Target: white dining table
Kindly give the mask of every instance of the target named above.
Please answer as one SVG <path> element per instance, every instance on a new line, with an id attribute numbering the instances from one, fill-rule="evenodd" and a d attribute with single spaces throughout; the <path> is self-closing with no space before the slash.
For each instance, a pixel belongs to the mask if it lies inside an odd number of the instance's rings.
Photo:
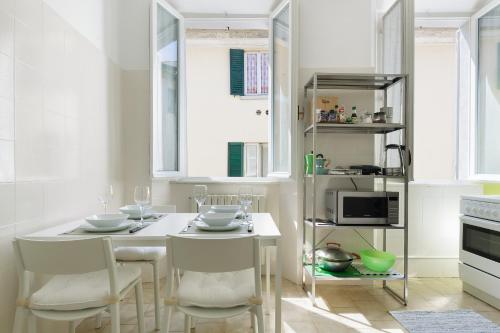
<path id="1" fill-rule="evenodd" d="M 172 235 L 181 235 L 184 237 L 234 237 L 236 233 L 226 232 L 183 233 L 184 228 L 198 215 L 195 213 L 170 213 L 162 218 L 152 223 L 147 227 L 135 233 L 123 234 L 125 233 L 107 234 L 116 246 L 155 246 L 160 247 L 165 246 L 165 237 Z M 270 305 L 270 248 L 275 247 L 275 277 L 274 281 L 275 287 L 275 332 L 281 332 L 281 248 L 280 244 L 281 236 L 280 232 L 270 213 L 252 213 L 253 230 L 253 234 L 260 238 L 262 247 L 266 249 L 266 254 L 267 258 L 266 263 L 266 312 L 269 313 Z M 24 236 L 31 239 L 52 240 L 73 239 L 85 237 L 85 235 L 67 234 L 77 228 L 85 221 L 83 219 L 62 224 L 35 232 Z M 87 236 L 95 236 L 100 235 L 95 233 L 88 233 Z"/>

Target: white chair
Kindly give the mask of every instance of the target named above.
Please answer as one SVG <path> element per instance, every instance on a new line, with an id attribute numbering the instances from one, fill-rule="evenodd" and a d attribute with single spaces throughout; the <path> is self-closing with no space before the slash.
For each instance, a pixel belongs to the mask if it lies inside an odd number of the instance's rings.
<path id="1" fill-rule="evenodd" d="M 258 333 L 264 333 L 264 327 L 262 307 L 261 275 L 259 249 L 259 240 L 254 236 L 249 236 L 230 238 L 196 238 L 172 236 L 167 239 L 167 282 L 165 304 L 165 319 L 162 325 L 162 333 L 168 333 L 173 309 L 177 309 L 185 314 L 185 332 L 190 332 L 192 318 L 221 319 L 239 315 L 247 311 L 251 313 L 252 325 L 256 330 L 255 317 L 257 318 Z M 176 290 L 174 290 L 173 276 L 177 270 L 183 270 L 184 273 Z"/>
<path id="2" fill-rule="evenodd" d="M 153 285 L 154 291 L 155 313 L 155 326 L 156 330 L 160 330 L 160 263 L 166 255 L 166 249 L 163 247 L 116 247 L 114 252 L 117 262 L 122 263 L 130 263 L 143 264 L 141 263 L 151 264 L 153 268 Z M 165 205 L 163 206 L 153 206 L 153 210 L 157 213 L 176 213 L 176 205 Z M 100 327 L 99 322 L 96 327 Z"/>
<path id="3" fill-rule="evenodd" d="M 271 248 L 269 247 L 264 247 L 263 250 L 262 259 L 264 267 L 265 265 L 266 287 L 266 314 L 270 314 L 270 304 L 271 300 L 270 285 L 270 276 L 271 252 Z M 203 214 L 211 209 L 212 205 L 201 205 L 199 208 L 199 213 Z"/>
<path id="4" fill-rule="evenodd" d="M 111 333 L 120 333 L 120 302 L 131 289 L 135 288 L 139 332 L 144 333 L 143 295 L 140 270 L 136 267 L 117 267 L 113 253 L 111 239 L 106 237 L 73 240 L 55 241 L 45 241 L 16 238 L 13 242 L 19 277 L 19 292 L 16 304 L 16 320 L 14 324 L 14 333 L 24 332 L 23 327 L 27 319 L 29 333 L 36 332 L 36 318 L 69 322 L 69 332 L 74 333 L 77 325 L 83 319 L 94 316 L 109 309 L 111 314 Z M 53 276 L 40 289 L 33 291 L 32 281 L 34 274 L 45 274 Z"/>

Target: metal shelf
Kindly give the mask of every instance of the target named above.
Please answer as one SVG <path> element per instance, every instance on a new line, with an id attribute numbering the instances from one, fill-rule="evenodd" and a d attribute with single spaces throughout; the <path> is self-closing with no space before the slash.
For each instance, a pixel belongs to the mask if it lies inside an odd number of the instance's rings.
<path id="1" fill-rule="evenodd" d="M 398 230 L 403 230 L 405 229 L 404 225 L 338 225 L 333 223 L 323 222 L 316 222 L 314 226 L 318 229 L 370 229 L 375 230 L 379 229 L 379 230 L 383 229 Z M 304 220 L 305 224 L 310 227 L 313 227 L 313 223 L 308 220 Z"/>
<path id="2" fill-rule="evenodd" d="M 383 236 L 381 249 L 385 251 L 387 247 L 387 230 L 400 230 L 404 248 L 403 253 L 403 273 L 393 272 L 388 275 L 369 272 L 362 266 L 358 271 L 363 273 L 361 277 L 359 274 L 339 276 L 334 276 L 321 271 L 313 270 L 311 265 L 303 264 L 303 287 L 315 305 L 316 299 L 316 284 L 318 280 L 329 281 L 356 280 L 383 280 L 383 288 L 391 295 L 405 305 L 407 304 L 408 290 L 408 179 L 407 175 L 399 176 L 371 175 L 315 175 L 304 175 L 303 190 L 303 231 L 302 238 L 303 246 L 302 250 L 304 255 L 309 255 L 308 248 L 316 248 L 319 240 L 316 233 L 320 230 L 331 234 L 338 229 L 351 229 L 380 230 Z M 307 221 L 306 213 L 312 207 L 312 220 L 318 221 L 317 217 L 318 199 L 318 184 L 327 181 L 326 177 L 333 179 L 363 179 L 375 182 L 376 178 L 382 180 L 383 190 L 387 190 L 387 185 L 390 180 L 400 181 L 405 185 L 401 197 L 403 201 L 403 217 L 399 225 L 380 226 L 320 224 Z M 409 116 L 412 111 L 412 105 L 407 98 L 408 88 L 406 75 L 394 74 L 376 74 L 314 73 L 304 88 L 303 110 L 310 109 L 317 110 L 316 99 L 319 95 L 319 90 L 367 90 L 383 92 L 383 106 L 388 107 L 388 89 L 395 84 L 401 84 L 402 100 L 401 118 L 403 123 L 341 124 L 337 123 L 317 122 L 313 117 L 313 124 L 304 129 L 304 138 L 311 138 L 312 149 L 307 149 L 305 153 L 321 151 L 319 144 L 326 144 L 324 139 L 319 140 L 317 134 L 348 134 L 355 135 L 382 134 L 382 146 L 386 145 L 388 133 L 402 130 L 403 145 L 407 145 L 410 140 L 408 129 L 411 125 Z M 386 283 L 390 280 L 403 280 L 402 294 L 394 292 Z M 314 250 L 311 256 L 311 263 L 317 263 Z M 408 170 L 408 161 L 405 161 L 404 170 Z M 307 234 L 312 238 L 308 246 Z M 312 100 L 312 105 L 306 105 Z M 307 195 L 310 190 L 312 195 Z"/>
<path id="3" fill-rule="evenodd" d="M 365 90 L 384 90 L 396 83 L 404 79 L 407 75 L 397 74 L 342 74 L 320 73 L 315 73 L 305 86 L 306 89 L 311 89 L 315 88 L 314 79 L 316 75 L 317 84 L 316 89 L 342 89 Z"/>
<path id="4" fill-rule="evenodd" d="M 330 174 L 318 175 L 317 173 L 316 177 L 325 177 L 343 179 L 351 179 L 349 178 L 358 179 L 384 179 L 401 180 L 405 180 L 407 176 L 398 176 L 376 175 L 338 175 Z M 308 179 L 312 179 L 314 175 L 310 174 L 306 174 L 305 173 L 304 178 Z"/>
<path id="5" fill-rule="evenodd" d="M 327 123 L 316 123 L 316 133 L 330 133 L 353 134 L 385 134 L 399 130 L 406 128 L 401 124 L 382 123 L 362 124 L 349 124 Z M 312 133 L 314 129 L 314 125 L 309 125 L 304 131 L 305 135 Z"/>
<path id="6" fill-rule="evenodd" d="M 391 269 L 386 273 L 382 273 L 372 272 L 358 276 L 347 277 L 345 276 L 341 277 L 332 275 L 328 275 L 325 271 L 322 275 L 315 274 L 314 277 L 316 280 L 323 281 L 343 281 L 348 280 L 352 281 L 371 280 L 387 281 L 394 280 L 404 280 L 404 275 L 396 271 Z M 305 274 L 310 278 L 313 278 L 312 273 L 312 265 L 304 265 L 303 269 Z M 357 266 L 359 269 L 360 264 L 357 265 L 353 264 L 353 266 Z M 366 272 L 366 269 L 362 270 Z"/>

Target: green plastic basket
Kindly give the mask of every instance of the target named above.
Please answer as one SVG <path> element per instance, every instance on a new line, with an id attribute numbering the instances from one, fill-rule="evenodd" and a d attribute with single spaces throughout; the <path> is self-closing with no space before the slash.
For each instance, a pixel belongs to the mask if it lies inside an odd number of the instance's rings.
<path id="1" fill-rule="evenodd" d="M 361 251 L 360 252 L 361 260 L 364 266 L 373 271 L 378 272 L 385 272 L 391 268 L 395 263 L 396 257 L 393 253 L 386 252 L 370 249 L 366 249 Z"/>

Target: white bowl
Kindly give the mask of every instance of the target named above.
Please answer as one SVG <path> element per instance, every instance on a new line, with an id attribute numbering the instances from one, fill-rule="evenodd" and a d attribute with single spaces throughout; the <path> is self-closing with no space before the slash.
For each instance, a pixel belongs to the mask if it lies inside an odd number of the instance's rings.
<path id="1" fill-rule="evenodd" d="M 213 212 L 218 213 L 233 213 L 235 214 L 242 209 L 240 205 L 214 205 L 209 209 Z"/>
<path id="2" fill-rule="evenodd" d="M 115 227 L 126 221 L 128 219 L 129 215 L 125 214 L 95 214 L 97 215 L 93 215 L 86 218 L 86 221 L 92 225 L 98 228 L 106 228 Z"/>
<path id="3" fill-rule="evenodd" d="M 210 226 L 224 226 L 228 225 L 231 221 L 233 221 L 236 215 L 235 213 L 222 213 L 209 212 L 202 214 L 200 217 L 201 220 Z"/>
<path id="4" fill-rule="evenodd" d="M 127 214 L 131 217 L 129 218 L 135 219 L 140 218 L 140 211 L 139 206 L 135 205 L 126 205 L 128 206 L 124 206 L 119 209 L 123 214 Z M 144 206 L 143 211 L 143 217 L 148 217 L 152 215 L 153 211 L 151 206 Z"/>

